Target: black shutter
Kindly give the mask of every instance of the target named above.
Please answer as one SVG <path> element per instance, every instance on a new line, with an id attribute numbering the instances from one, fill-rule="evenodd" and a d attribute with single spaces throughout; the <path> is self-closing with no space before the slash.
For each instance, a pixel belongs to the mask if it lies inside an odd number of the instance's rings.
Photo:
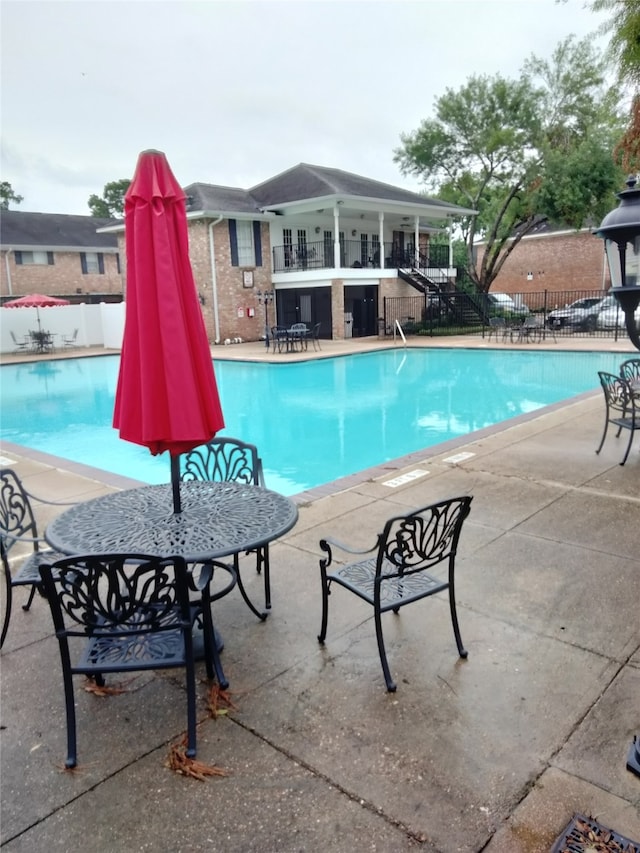
<path id="1" fill-rule="evenodd" d="M 237 234 L 236 223 L 236 219 L 229 219 L 229 232 L 230 244 L 231 260 L 232 266 L 239 266 L 238 257 Z"/>
<path id="2" fill-rule="evenodd" d="M 120 257 L 118 252 L 115 256 L 116 260 L 117 275 L 121 273 L 120 261 Z"/>
<path id="3" fill-rule="evenodd" d="M 53 265 L 54 263 L 54 253 L 52 252 L 47 252 L 47 261 L 48 265 Z"/>
<path id="4" fill-rule="evenodd" d="M 83 251 L 82 253 L 81 251 L 80 256 L 82 273 L 85 274 L 88 272 L 87 267 L 86 255 Z"/>
<path id="5" fill-rule="evenodd" d="M 22 265 L 23 263 L 22 255 L 22 251 L 18 250 L 14 252 L 16 265 Z"/>
<path id="6" fill-rule="evenodd" d="M 262 266 L 261 232 L 261 223 L 258 221 L 253 221 L 253 231 L 255 255 L 255 262 L 256 266 Z"/>
<path id="7" fill-rule="evenodd" d="M 103 253 L 98 253 L 98 264 L 99 274 L 104 274 L 104 258 Z"/>

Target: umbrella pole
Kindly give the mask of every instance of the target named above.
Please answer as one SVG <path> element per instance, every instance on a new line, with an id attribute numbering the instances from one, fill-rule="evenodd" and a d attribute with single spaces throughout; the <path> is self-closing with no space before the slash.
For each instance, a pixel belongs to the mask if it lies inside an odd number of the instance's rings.
<path id="1" fill-rule="evenodd" d="M 36 307 L 37 321 L 38 327 L 38 331 L 40 332 L 42 331 L 41 326 L 39 311 L 39 309 L 37 305 Z"/>
<path id="2" fill-rule="evenodd" d="M 171 476 L 173 500 L 173 513 L 181 513 L 180 480 L 180 463 L 179 465 L 180 455 L 170 455 L 171 465 Z"/>

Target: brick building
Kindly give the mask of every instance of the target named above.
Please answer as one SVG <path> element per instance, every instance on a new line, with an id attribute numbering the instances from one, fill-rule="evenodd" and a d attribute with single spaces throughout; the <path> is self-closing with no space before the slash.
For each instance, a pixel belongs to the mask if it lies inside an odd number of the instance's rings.
<path id="1" fill-rule="evenodd" d="M 112 219 L 100 219 L 90 216 L 38 213 L 18 211 L 2 211 L 0 218 L 0 296 L 3 301 L 32 293 L 39 293 L 66 298 L 72 301 L 87 301 L 121 299 L 123 290 L 123 279 L 116 235 L 108 233 L 98 233 L 97 229 L 113 223 Z"/>
<path id="2" fill-rule="evenodd" d="M 337 169 L 300 164 L 248 190 L 198 183 L 186 187 L 190 258 L 209 338 L 218 343 L 233 339 L 260 340 L 274 324 L 289 326 L 297 321 L 320 326 L 320 337 L 336 338 L 377 334 L 384 296 L 415 295 L 420 281 L 453 288 L 456 274 L 449 257 L 430 253 L 430 234 L 441 231 L 453 217 L 474 212 L 412 192 Z M 0 299 L 38 292 L 64 297 L 73 301 L 89 301 L 97 293 L 126 298 L 124 222 L 87 217 L 7 211 L 1 221 Z"/>
<path id="3" fill-rule="evenodd" d="M 522 239 L 508 258 L 489 290 L 514 294 L 569 291 L 579 292 L 605 290 L 610 287 L 610 277 L 604 251 L 604 241 L 594 235 L 588 227 L 578 230 L 563 229 L 543 223 L 537 230 Z M 477 255 L 479 264 L 484 249 L 483 244 L 479 243 Z"/>

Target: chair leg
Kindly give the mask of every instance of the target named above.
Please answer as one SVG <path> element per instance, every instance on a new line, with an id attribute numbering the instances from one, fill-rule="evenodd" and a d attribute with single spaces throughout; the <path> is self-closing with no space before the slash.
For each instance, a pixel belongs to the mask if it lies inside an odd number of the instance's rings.
<path id="1" fill-rule="evenodd" d="M 267 544 L 259 550 L 259 558 L 264 567 L 264 578 L 265 600 L 265 609 L 270 611 L 271 607 L 270 578 L 270 565 L 269 548 Z"/>
<path id="2" fill-rule="evenodd" d="M 2 629 L 0 636 L 0 649 L 3 646 L 7 633 L 10 620 L 12 604 L 12 586 L 10 573 L 5 566 L 3 573 L 5 584 L 5 609 L 3 618 Z"/>
<path id="3" fill-rule="evenodd" d="M 322 592 L 322 608 L 321 627 L 318 636 L 318 641 L 323 645 L 326 637 L 328 618 L 328 597 L 330 593 L 330 581 L 328 581 L 326 571 L 326 561 L 322 558 L 320 561 Z"/>
<path id="4" fill-rule="evenodd" d="M 37 589 L 36 585 L 34 583 L 31 587 L 28 599 L 26 604 L 22 605 L 22 609 L 27 612 L 30 608 Z"/>
<path id="5" fill-rule="evenodd" d="M 207 676 L 211 678 L 215 677 L 221 689 L 228 689 L 229 683 L 225 676 L 219 656 L 211 612 L 211 602 L 208 593 L 208 587 L 203 591 L 202 598 L 202 612 L 203 634 L 205 649 L 205 660 L 207 672 Z"/>
<path id="6" fill-rule="evenodd" d="M 384 676 L 388 692 L 396 692 L 396 685 L 391 676 L 388 664 L 384 642 L 381 619 L 381 614 L 377 606 L 374 610 L 376 636 L 379 654 Z"/>
<path id="7" fill-rule="evenodd" d="M 600 443 L 598 447 L 595 452 L 599 454 L 604 444 L 605 439 L 607 434 L 608 428 L 609 423 L 608 412 L 607 413 L 604 429 Z"/>
<path id="8" fill-rule="evenodd" d="M 67 743 L 67 757 L 65 761 L 65 768 L 70 769 L 75 768 L 77 761 L 76 720 L 73 681 L 73 677 L 70 670 L 71 666 L 68 647 L 65 640 L 60 646 L 63 675 L 66 713 Z"/>
<path id="9" fill-rule="evenodd" d="M 193 647 L 191 633 L 188 629 L 185 633 L 186 678 L 187 698 L 187 743 L 186 756 L 189 758 L 196 758 L 196 696 L 194 662 Z M 205 658 L 209 657 L 205 644 Z"/>
<path id="10" fill-rule="evenodd" d="M 634 430 L 629 428 L 629 439 L 626 450 L 625 454 L 621 462 L 619 463 L 621 466 L 624 465 L 628 457 L 631 447 L 633 436 Z"/>
<path id="11" fill-rule="evenodd" d="M 468 656 L 468 652 L 464 647 L 462 642 L 457 615 L 457 611 L 455 599 L 455 592 L 453 582 L 450 580 L 449 591 L 449 600 L 450 610 L 454 634 L 460 658 L 466 659 Z"/>
<path id="12" fill-rule="evenodd" d="M 249 608 L 257 617 L 263 621 L 267 618 L 268 613 L 263 611 L 262 612 L 257 609 L 251 601 L 244 587 L 240 571 L 238 553 L 234 554 L 234 568 L 237 578 L 237 584 L 241 594 L 245 602 Z M 268 570 L 265 566 L 265 580 L 267 577 Z"/>

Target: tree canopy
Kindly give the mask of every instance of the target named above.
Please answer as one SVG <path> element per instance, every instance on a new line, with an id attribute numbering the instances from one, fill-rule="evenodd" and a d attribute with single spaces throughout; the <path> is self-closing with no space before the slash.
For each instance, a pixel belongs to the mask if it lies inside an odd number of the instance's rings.
<path id="1" fill-rule="evenodd" d="M 457 91 L 449 89 L 435 101 L 435 117 L 423 121 L 417 130 L 401 136 L 402 145 L 393 154 L 403 173 L 417 175 L 439 198 L 477 211 L 477 216 L 462 218 L 460 225 L 466 245 L 469 274 L 480 291 L 487 291 L 506 260 L 522 238 L 546 219 L 578 229 L 590 218 L 599 219 L 615 204 L 614 193 L 623 178 L 612 158 L 613 149 L 622 132 L 623 118 L 619 115 L 615 93 L 605 85 L 605 63 L 588 39 L 578 42 L 571 36 L 557 46 L 549 62 L 532 56 L 525 63 L 518 79 L 512 80 L 500 76 L 473 76 Z M 485 250 L 478 268 L 474 262 L 475 245 L 481 239 Z"/>
<path id="2" fill-rule="evenodd" d="M 131 183 L 131 179 L 121 179 L 116 181 L 110 182 L 105 185 L 102 198 L 95 194 L 91 195 L 88 200 L 88 204 L 92 216 L 104 218 L 121 218 L 124 214 L 124 196 Z"/>
<path id="3" fill-rule="evenodd" d="M 23 196 L 16 194 L 8 181 L 2 181 L 0 184 L 0 210 L 8 210 L 10 203 L 20 204 L 23 200 Z"/>

